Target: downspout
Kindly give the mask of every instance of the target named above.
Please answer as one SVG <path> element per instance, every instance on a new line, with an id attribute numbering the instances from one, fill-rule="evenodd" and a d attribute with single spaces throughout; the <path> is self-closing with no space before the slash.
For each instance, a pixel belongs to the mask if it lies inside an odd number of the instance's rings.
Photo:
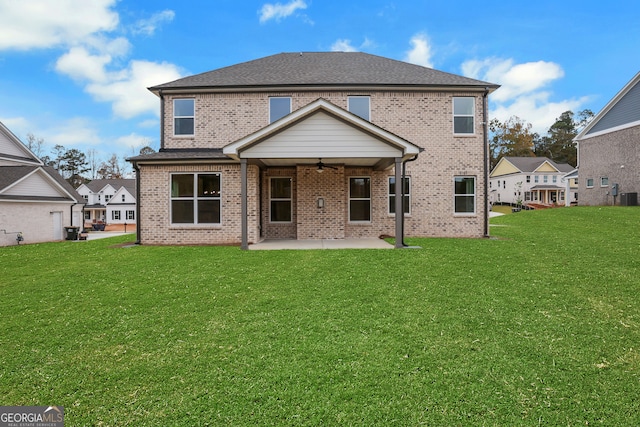
<path id="1" fill-rule="evenodd" d="M 76 203 L 78 202 L 74 203 L 70 206 L 70 226 L 73 227 L 73 207 L 79 203 Z"/>
<path id="2" fill-rule="evenodd" d="M 409 246 L 404 242 L 405 232 L 405 226 L 404 203 L 404 183 L 406 176 L 406 163 L 416 161 L 418 157 L 417 153 L 413 158 L 405 160 L 402 164 L 402 169 L 401 192 L 402 207 L 401 226 L 401 240 L 403 248 Z"/>
<path id="3" fill-rule="evenodd" d="M 136 239 L 135 244 L 140 246 L 141 242 L 141 226 L 140 205 L 141 205 L 140 200 L 140 169 L 138 166 L 137 162 L 132 162 L 133 167 L 136 173 Z"/>
<path id="4" fill-rule="evenodd" d="M 489 88 L 486 88 L 483 96 L 483 119 L 484 165 L 485 165 L 484 170 L 484 237 L 489 237 L 489 214 L 488 191 L 489 169 L 490 165 L 489 160 L 488 121 L 487 106 L 487 100 L 489 92 Z"/>
<path id="5" fill-rule="evenodd" d="M 165 101 L 164 96 L 161 89 L 159 90 L 160 104 L 160 108 L 161 112 L 160 117 L 160 127 L 161 131 L 160 140 L 160 147 L 159 151 L 162 151 L 165 147 L 164 148 L 165 142 L 164 134 L 165 116 L 164 118 L 165 112 Z"/>

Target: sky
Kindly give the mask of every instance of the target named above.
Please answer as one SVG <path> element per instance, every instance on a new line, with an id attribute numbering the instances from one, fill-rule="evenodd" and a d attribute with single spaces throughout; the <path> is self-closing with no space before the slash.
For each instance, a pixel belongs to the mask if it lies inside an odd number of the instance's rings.
<path id="1" fill-rule="evenodd" d="M 144 145 L 159 150 L 159 99 L 146 88 L 179 78 L 283 52 L 358 51 L 404 61 L 502 85 L 490 98 L 490 117 L 504 121 L 513 116 L 532 124 L 532 130 L 544 135 L 563 111 L 599 110 L 640 71 L 640 3 L 623 0 L 598 1 L 590 0 L 485 1 L 447 0 L 352 0 L 341 2 L 325 0 L 183 0 L 0 0 L 0 120 L 23 142 L 29 133 L 43 140 L 45 155 L 56 145 L 92 152 L 103 161 L 115 154 L 122 158 L 137 154 Z"/>

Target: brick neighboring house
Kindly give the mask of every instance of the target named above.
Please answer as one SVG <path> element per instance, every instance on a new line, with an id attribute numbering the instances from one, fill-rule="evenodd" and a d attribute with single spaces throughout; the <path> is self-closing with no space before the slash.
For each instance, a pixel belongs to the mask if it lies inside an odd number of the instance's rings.
<path id="1" fill-rule="evenodd" d="M 578 146 L 579 205 L 610 205 L 615 204 L 636 205 L 640 189 L 640 72 L 625 86 L 593 119 L 575 138 Z"/>
<path id="2" fill-rule="evenodd" d="M 91 228 L 93 224 L 103 223 L 112 224 L 128 224 L 135 225 L 136 221 L 136 179 L 95 179 L 78 187 L 77 191 L 85 200 L 87 204 L 84 209 L 84 213 L 85 227 Z"/>
<path id="3" fill-rule="evenodd" d="M 557 163 L 545 157 L 511 157 L 507 156 L 500 159 L 490 174 L 489 185 L 489 199 L 492 204 L 502 204 L 517 205 L 519 200 L 523 205 L 565 205 L 567 201 L 565 195 L 569 192 L 568 203 L 575 202 L 577 198 L 577 184 L 575 179 L 568 178 L 568 183 L 564 177 L 575 169 L 571 165 L 564 163 Z"/>
<path id="4" fill-rule="evenodd" d="M 84 201 L 69 183 L 65 181 L 55 169 L 46 165 L 32 152 L 6 127 L 0 121 L 0 247 L 19 243 L 17 238 L 20 233 L 23 243 L 33 243 L 63 240 L 67 235 L 64 228 L 70 226 L 80 227 L 82 220 L 81 214 Z"/>
<path id="5" fill-rule="evenodd" d="M 129 158 L 138 174 L 138 240 L 144 244 L 240 244 L 242 248 L 264 239 L 335 239 L 396 235 L 396 247 L 402 247 L 402 236 L 484 237 L 488 235 L 487 174 L 488 156 L 486 131 L 488 94 L 497 89 L 497 85 L 364 53 L 304 53 L 279 54 L 200 74 L 150 88 L 161 99 L 161 147 L 158 153 Z"/>

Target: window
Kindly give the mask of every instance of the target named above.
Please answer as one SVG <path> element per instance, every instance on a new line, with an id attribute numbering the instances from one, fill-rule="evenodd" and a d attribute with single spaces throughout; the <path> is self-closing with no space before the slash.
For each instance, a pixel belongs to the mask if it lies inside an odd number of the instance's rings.
<path id="1" fill-rule="evenodd" d="M 176 224 L 221 224 L 221 177 L 219 173 L 202 173 L 200 174 L 175 174 L 171 175 L 171 223 Z"/>
<path id="2" fill-rule="evenodd" d="M 552 181 L 553 183 L 557 183 L 557 176 L 555 175 L 552 176 Z"/>
<path id="3" fill-rule="evenodd" d="M 126 220 L 135 220 L 135 211 L 133 210 L 127 210 L 126 213 Z"/>
<path id="4" fill-rule="evenodd" d="M 371 221 L 371 198 L 370 177 L 352 177 L 349 181 L 349 220 L 354 222 L 361 221 Z"/>
<path id="5" fill-rule="evenodd" d="M 271 178 L 270 183 L 270 218 L 271 222 L 291 222 L 292 218 L 292 179 L 288 177 L 284 178 L 277 177 L 279 178 Z"/>
<path id="6" fill-rule="evenodd" d="M 454 179 L 454 212 L 457 214 L 475 214 L 475 177 L 456 176 Z"/>
<path id="7" fill-rule="evenodd" d="M 113 210 L 115 211 L 112 211 L 112 220 L 120 220 L 121 218 L 121 211 L 117 210 L 118 211 Z"/>
<path id="8" fill-rule="evenodd" d="M 524 199 L 526 201 L 531 201 L 532 199 L 532 197 L 531 192 L 526 191 L 524 195 L 525 196 Z"/>
<path id="9" fill-rule="evenodd" d="M 109 202 L 112 197 L 111 195 L 105 195 L 105 202 Z"/>
<path id="10" fill-rule="evenodd" d="M 88 201 L 88 197 L 89 199 L 88 195 L 83 195 L 82 197 L 86 200 Z"/>
<path id="11" fill-rule="evenodd" d="M 88 210 L 84 212 L 84 219 L 86 220 L 90 220 L 91 218 L 91 211 L 88 211 Z"/>
<path id="12" fill-rule="evenodd" d="M 121 201 L 124 202 L 126 201 L 126 197 L 123 193 L 121 196 Z"/>
<path id="13" fill-rule="evenodd" d="M 537 176 L 534 176 L 534 182 L 537 183 L 539 182 L 539 176 L 535 175 Z"/>
<path id="14" fill-rule="evenodd" d="M 291 97 L 269 97 L 269 123 L 272 123 L 287 115 L 291 113 Z"/>
<path id="15" fill-rule="evenodd" d="M 403 190 L 404 195 L 403 202 L 403 210 L 404 214 L 410 214 L 410 206 L 411 202 L 410 197 L 410 177 L 405 177 L 403 181 Z M 388 197 L 389 205 L 389 214 L 395 214 L 395 177 L 389 177 L 389 193 Z"/>
<path id="16" fill-rule="evenodd" d="M 472 97 L 454 97 L 453 100 L 454 128 L 454 134 L 474 134 L 474 103 L 475 99 Z"/>
<path id="17" fill-rule="evenodd" d="M 370 96 L 348 96 L 348 110 L 352 113 L 368 121 L 370 120 Z"/>
<path id="18" fill-rule="evenodd" d="M 531 181 L 531 177 L 532 176 L 528 175 L 526 177 L 526 183 L 530 183 Z"/>
<path id="19" fill-rule="evenodd" d="M 193 99 L 174 99 L 174 135 L 179 136 L 194 136 L 195 99 Z"/>
<path id="20" fill-rule="evenodd" d="M 590 178 L 586 179 L 586 187 L 588 188 L 592 188 L 594 186 L 594 182 L 593 178 Z"/>
<path id="21" fill-rule="evenodd" d="M 608 185 L 608 177 L 601 177 L 601 187 L 607 187 Z"/>

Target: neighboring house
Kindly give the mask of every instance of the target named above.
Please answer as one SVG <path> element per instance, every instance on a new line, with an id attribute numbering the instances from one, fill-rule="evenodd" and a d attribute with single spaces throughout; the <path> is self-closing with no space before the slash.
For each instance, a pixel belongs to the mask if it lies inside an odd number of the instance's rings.
<path id="1" fill-rule="evenodd" d="M 135 179 L 95 179 L 78 187 L 77 192 L 83 197 L 87 204 L 84 210 L 85 227 L 97 223 L 120 224 L 136 224 L 136 194 Z"/>
<path id="2" fill-rule="evenodd" d="M 129 158 L 138 174 L 138 240 L 144 244 L 240 244 L 242 248 L 264 239 L 333 239 L 396 236 L 396 247 L 402 247 L 402 236 L 484 237 L 488 235 L 487 173 L 487 96 L 497 85 L 364 53 L 333 52 L 329 53 L 283 53 L 189 77 L 150 88 L 161 100 L 161 147 L 158 153 Z"/>
<path id="3" fill-rule="evenodd" d="M 566 181 L 564 177 L 575 169 L 568 164 L 557 163 L 545 157 L 502 157 L 490 173 L 489 188 L 490 200 L 492 204 L 527 205 L 564 205 L 577 202 L 577 183 L 575 178 L 568 177 Z M 566 201 L 567 188 L 569 188 L 569 197 Z"/>
<path id="4" fill-rule="evenodd" d="M 73 226 L 80 227 L 82 222 L 82 208 L 84 201 L 70 185 L 53 168 L 46 166 L 7 128 L 0 121 L 0 246 L 17 245 L 19 232 L 25 243 L 33 243 L 63 240 L 67 236 L 64 227 Z"/>
<path id="5" fill-rule="evenodd" d="M 610 205 L 614 204 L 637 205 L 638 195 L 640 191 L 640 72 L 593 118 L 593 120 L 575 137 L 578 147 L 578 160 L 580 205 Z"/>

